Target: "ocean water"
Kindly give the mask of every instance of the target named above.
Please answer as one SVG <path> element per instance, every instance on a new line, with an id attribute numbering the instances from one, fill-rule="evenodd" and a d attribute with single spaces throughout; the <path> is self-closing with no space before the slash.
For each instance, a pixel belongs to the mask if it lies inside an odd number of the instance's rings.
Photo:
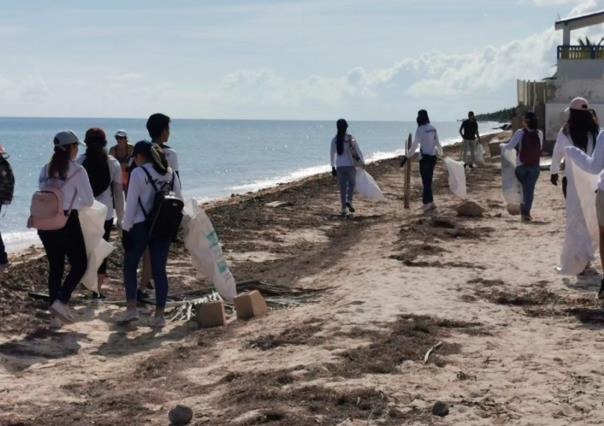
<path id="1" fill-rule="evenodd" d="M 254 191 L 329 170 L 329 150 L 330 142 L 335 133 L 335 121 L 175 120 L 171 124 L 170 145 L 178 152 L 180 173 L 185 196 L 206 201 L 239 193 Z M 0 211 L 0 230 L 9 250 L 14 251 L 38 242 L 37 236 L 26 225 L 32 193 L 36 190 L 39 171 L 52 155 L 52 140 L 55 133 L 63 129 L 71 129 L 82 138 L 89 127 L 101 127 L 107 132 L 110 147 L 115 141 L 112 136 L 117 129 L 127 129 L 131 143 L 148 138 L 144 119 L 54 118 L 0 118 L 0 143 L 7 151 L 16 176 L 16 187 L 14 203 Z M 366 159 L 376 160 L 402 154 L 404 139 L 417 128 L 414 122 L 384 122 L 350 121 L 349 133 L 356 137 Z M 444 145 L 460 141 L 458 122 L 435 122 L 441 141 Z M 481 134 L 493 132 L 494 123 L 480 123 Z"/>

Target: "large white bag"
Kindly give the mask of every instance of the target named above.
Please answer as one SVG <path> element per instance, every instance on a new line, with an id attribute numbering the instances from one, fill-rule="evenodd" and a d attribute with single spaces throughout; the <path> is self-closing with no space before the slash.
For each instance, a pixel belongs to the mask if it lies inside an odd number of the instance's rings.
<path id="1" fill-rule="evenodd" d="M 485 152 L 484 148 L 481 143 L 477 142 L 475 150 L 475 160 L 477 164 L 481 166 L 485 166 L 486 165 L 485 156 L 484 158 Z"/>
<path id="2" fill-rule="evenodd" d="M 516 151 L 513 149 L 504 149 L 504 144 L 501 144 L 501 159 L 502 181 L 502 190 L 504 199 L 508 206 L 508 211 L 515 211 L 520 212 L 520 205 L 522 201 L 522 191 L 520 183 L 515 175 L 516 163 L 517 162 L 516 155 Z"/>
<path id="3" fill-rule="evenodd" d="M 449 185 L 450 189 L 453 194 L 458 196 L 463 199 L 467 198 L 467 193 L 466 180 L 464 166 L 463 162 L 454 160 L 449 157 L 444 158 L 444 162 L 447 168 Z"/>
<path id="4" fill-rule="evenodd" d="M 222 298 L 231 302 L 237 296 L 236 283 L 224 257 L 216 232 L 209 218 L 201 206 L 195 200 L 191 200 L 186 205 L 184 211 L 183 225 L 184 231 L 184 242 L 186 249 L 191 253 L 193 264 L 196 269 L 199 276 L 204 277 L 211 281 Z"/>
<path id="5" fill-rule="evenodd" d="M 103 261 L 113 250 L 113 245 L 103 239 L 104 229 L 104 224 L 106 219 L 107 207 L 103 204 L 95 200 L 91 207 L 81 209 L 78 211 L 80 223 L 85 243 L 88 262 L 86 271 L 82 279 L 82 284 L 91 291 L 98 292 L 98 282 L 97 271 Z"/>
<path id="6" fill-rule="evenodd" d="M 566 275 L 576 275 L 581 273 L 590 261 L 594 259 L 599 239 L 599 230 L 597 220 L 596 204 L 595 200 L 596 196 L 595 191 L 598 184 L 598 175 L 585 172 L 575 164 L 571 157 L 567 155 L 565 163 L 565 175 L 567 179 L 566 218 L 565 238 L 561 255 L 559 273 Z"/>
<path id="7" fill-rule="evenodd" d="M 370 200 L 379 201 L 386 200 L 381 190 L 371 175 L 364 169 L 358 166 L 356 169 L 355 190 L 362 196 Z"/>

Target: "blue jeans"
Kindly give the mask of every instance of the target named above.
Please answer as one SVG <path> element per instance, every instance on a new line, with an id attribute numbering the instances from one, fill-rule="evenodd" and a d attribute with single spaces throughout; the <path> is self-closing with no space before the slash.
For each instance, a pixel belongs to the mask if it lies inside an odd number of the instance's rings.
<path id="1" fill-rule="evenodd" d="M 8 263 L 8 260 L 6 251 L 5 246 L 0 233 L 0 265 L 3 265 Z M 1 210 L 1 204 L 0 206 L 0 212 Z"/>
<path id="2" fill-rule="evenodd" d="M 353 166 L 343 166 L 337 168 L 337 174 L 339 185 L 341 202 L 342 210 L 346 209 L 346 202 L 352 204 L 352 201 L 355 187 L 356 175 L 356 168 Z"/>
<path id="3" fill-rule="evenodd" d="M 530 216 L 530 213 L 534 198 L 534 190 L 540 174 L 540 166 L 534 166 L 518 165 L 515 170 L 515 175 L 522 185 L 523 195 L 523 200 L 521 206 L 521 214 L 524 216 Z"/>
<path id="4" fill-rule="evenodd" d="M 419 162 L 419 166 L 422 183 L 423 187 L 422 200 L 423 204 L 433 203 L 432 183 L 434 170 L 436 163 L 437 157 L 428 155 L 422 154 L 422 158 Z"/>
<path id="5" fill-rule="evenodd" d="M 168 292 L 168 283 L 166 267 L 171 241 L 162 239 L 149 238 L 149 232 L 145 221 L 134 225 L 128 233 L 128 239 L 129 245 L 124 256 L 124 279 L 126 291 L 126 297 L 128 301 L 133 301 L 137 300 L 137 268 L 144 251 L 148 246 L 151 255 L 152 273 L 154 280 L 156 299 L 156 306 L 159 308 L 165 308 Z"/>

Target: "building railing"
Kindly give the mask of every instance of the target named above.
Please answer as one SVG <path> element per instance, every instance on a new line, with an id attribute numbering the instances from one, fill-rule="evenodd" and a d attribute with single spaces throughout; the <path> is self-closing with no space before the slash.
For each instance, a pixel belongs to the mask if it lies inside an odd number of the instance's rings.
<path id="1" fill-rule="evenodd" d="M 567 45 L 565 46 L 558 46 L 557 51 L 557 56 L 558 60 L 562 59 L 567 60 L 583 60 L 604 59 L 604 46 L 573 46 Z"/>

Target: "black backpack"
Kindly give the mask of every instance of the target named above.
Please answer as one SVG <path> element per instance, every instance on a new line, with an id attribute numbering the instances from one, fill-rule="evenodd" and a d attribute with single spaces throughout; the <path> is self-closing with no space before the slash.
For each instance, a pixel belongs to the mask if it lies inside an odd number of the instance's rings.
<path id="1" fill-rule="evenodd" d="M 0 155 L 0 205 L 7 205 L 11 203 L 13 199 L 15 182 L 15 178 L 11 167 L 8 161 L 4 156 Z"/>
<path id="2" fill-rule="evenodd" d="M 177 197 L 173 191 L 174 187 L 175 173 L 172 171 L 172 179 L 170 183 L 164 183 L 160 189 L 158 187 L 145 167 L 141 167 L 147 176 L 155 192 L 152 210 L 147 213 L 144 208 L 140 199 L 138 201 L 145 217 L 149 232 L 149 236 L 153 238 L 175 240 L 183 217 L 184 202 Z"/>

